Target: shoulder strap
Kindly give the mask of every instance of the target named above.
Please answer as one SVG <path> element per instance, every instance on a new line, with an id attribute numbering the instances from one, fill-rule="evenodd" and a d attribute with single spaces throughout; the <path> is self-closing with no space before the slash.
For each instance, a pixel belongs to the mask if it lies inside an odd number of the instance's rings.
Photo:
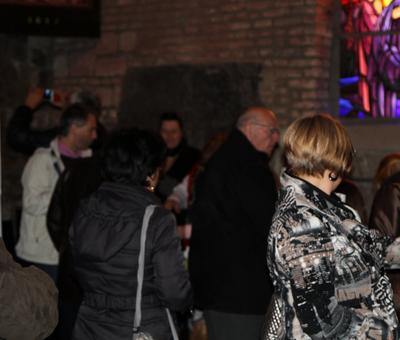
<path id="1" fill-rule="evenodd" d="M 136 302 L 133 329 L 135 333 L 140 326 L 141 320 L 141 307 L 142 291 L 144 270 L 145 247 L 148 225 L 149 225 L 149 221 L 157 205 L 150 205 L 146 207 L 146 208 L 142 224 L 140 240 L 140 249 L 138 263 L 137 282 Z"/>
<path id="2" fill-rule="evenodd" d="M 138 263 L 138 270 L 137 277 L 138 285 L 137 283 L 136 302 L 133 329 L 134 333 L 138 331 L 140 326 L 141 320 L 141 306 L 142 292 L 144 273 L 145 247 L 146 242 L 147 230 L 149 225 L 149 221 L 157 205 L 150 205 L 146 207 L 146 208 L 142 224 L 140 240 L 140 249 Z M 168 308 L 165 307 L 169 324 L 172 334 L 174 340 L 179 340 L 173 319 L 170 312 Z"/>

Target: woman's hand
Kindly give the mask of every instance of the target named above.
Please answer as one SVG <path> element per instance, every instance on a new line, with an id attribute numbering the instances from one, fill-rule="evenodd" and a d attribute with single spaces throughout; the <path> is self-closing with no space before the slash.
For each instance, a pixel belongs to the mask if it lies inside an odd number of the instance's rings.
<path id="1" fill-rule="evenodd" d="M 386 251 L 385 264 L 386 264 L 388 269 L 400 269 L 400 237 L 398 237 L 387 247 Z"/>

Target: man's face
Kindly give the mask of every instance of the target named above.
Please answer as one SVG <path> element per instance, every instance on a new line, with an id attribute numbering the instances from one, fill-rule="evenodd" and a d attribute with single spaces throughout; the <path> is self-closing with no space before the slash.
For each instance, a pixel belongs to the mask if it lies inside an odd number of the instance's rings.
<path id="1" fill-rule="evenodd" d="M 79 126 L 74 124 L 72 124 L 70 132 L 71 132 L 74 138 L 74 142 L 76 151 L 81 151 L 87 149 L 97 137 L 96 129 L 97 127 L 97 120 L 94 114 L 90 114 L 87 119 L 84 125 Z"/>
<path id="2" fill-rule="evenodd" d="M 183 133 L 180 126 L 178 121 L 174 120 L 164 120 L 161 124 L 160 130 L 160 134 L 166 145 L 168 149 L 173 149 L 177 147 L 180 143 L 181 142 L 183 137 Z"/>
<path id="3" fill-rule="evenodd" d="M 279 140 L 280 134 L 277 120 L 273 117 L 267 116 L 260 117 L 255 121 L 250 123 L 251 134 L 250 141 L 256 150 L 268 154 L 270 157 Z"/>

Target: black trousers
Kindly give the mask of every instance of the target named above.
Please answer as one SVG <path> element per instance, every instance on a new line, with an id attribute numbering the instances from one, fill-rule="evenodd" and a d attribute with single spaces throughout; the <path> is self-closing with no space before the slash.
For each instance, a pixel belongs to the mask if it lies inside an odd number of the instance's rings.
<path id="1" fill-rule="evenodd" d="M 204 315 L 207 327 L 208 336 L 208 340 L 259 340 L 263 323 L 266 315 L 248 315 L 228 313 L 210 310 L 205 310 Z"/>

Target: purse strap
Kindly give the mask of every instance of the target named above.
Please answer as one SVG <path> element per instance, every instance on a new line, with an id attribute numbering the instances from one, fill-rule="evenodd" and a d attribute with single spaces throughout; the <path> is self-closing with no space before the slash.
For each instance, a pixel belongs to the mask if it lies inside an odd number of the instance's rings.
<path id="1" fill-rule="evenodd" d="M 150 205 L 146 207 L 143 219 L 140 237 L 140 249 L 138 261 L 137 284 L 135 313 L 134 316 L 133 331 L 134 333 L 138 331 L 140 327 L 141 321 L 141 308 L 142 292 L 144 273 L 145 247 L 148 227 L 150 219 L 157 205 Z M 168 308 L 165 308 L 173 337 L 174 340 L 179 340 L 175 326 L 170 312 Z"/>

